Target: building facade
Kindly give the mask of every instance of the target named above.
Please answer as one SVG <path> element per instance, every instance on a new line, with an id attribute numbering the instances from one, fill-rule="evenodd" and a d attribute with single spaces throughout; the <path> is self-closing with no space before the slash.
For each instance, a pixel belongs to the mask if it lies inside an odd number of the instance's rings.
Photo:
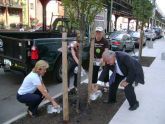
<path id="1" fill-rule="evenodd" d="M 61 6 L 61 2 L 57 1 L 51 1 L 47 4 L 46 11 L 46 20 L 48 27 L 55 19 L 56 18 L 62 16 L 64 16 L 64 9 L 62 5 Z M 43 19 L 43 15 L 42 6 L 39 0 L 29 0 L 29 4 L 28 2 L 29 8 L 29 20 L 30 18 L 29 22 L 30 20 L 30 24 L 32 19 L 36 19 L 38 21 L 38 25 L 42 25 L 43 21 L 42 23 Z"/>
<path id="2" fill-rule="evenodd" d="M 1 0 L 0 3 L 0 22 L 1 26 L 2 24 L 8 27 L 13 24 L 17 24 L 22 23 L 22 9 L 21 0 Z"/>
<path id="3" fill-rule="evenodd" d="M 15 24 L 16 25 L 21 23 L 25 25 L 31 26 L 33 22 L 31 21 L 35 19 L 37 24 L 40 25 L 42 25 L 43 16 L 42 11 L 42 6 L 40 2 L 40 0 L 0 0 L 0 26 L 3 25 L 5 25 L 5 27 L 9 27 L 13 24 Z M 59 1 L 50 1 L 47 5 L 47 25 L 50 25 L 54 20 L 56 18 L 60 16 L 64 16 L 64 11 L 63 7 Z"/>

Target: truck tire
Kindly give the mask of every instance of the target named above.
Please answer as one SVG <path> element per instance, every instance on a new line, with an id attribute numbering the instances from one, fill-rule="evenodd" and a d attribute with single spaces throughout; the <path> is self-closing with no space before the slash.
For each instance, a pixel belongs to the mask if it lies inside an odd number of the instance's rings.
<path id="1" fill-rule="evenodd" d="M 10 72 L 11 71 L 9 67 L 10 66 L 4 65 L 3 67 L 3 71 L 6 72 Z"/>
<path id="2" fill-rule="evenodd" d="M 53 75 L 53 80 L 56 81 L 62 82 L 62 57 L 59 57 L 56 62 L 54 66 Z"/>
<path id="3" fill-rule="evenodd" d="M 60 56 L 56 62 L 55 65 L 53 72 L 53 78 L 55 81 L 62 82 L 62 57 Z M 72 63 L 73 59 L 72 58 L 68 56 L 68 72 L 69 72 L 72 66 L 72 65 L 73 61 Z"/>
<path id="4" fill-rule="evenodd" d="M 11 70 L 4 68 L 3 69 L 3 70 L 6 74 L 6 72 L 10 72 Z"/>

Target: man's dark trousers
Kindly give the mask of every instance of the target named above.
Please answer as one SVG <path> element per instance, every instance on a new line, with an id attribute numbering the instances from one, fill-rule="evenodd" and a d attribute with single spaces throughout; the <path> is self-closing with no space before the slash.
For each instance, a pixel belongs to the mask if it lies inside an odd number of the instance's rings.
<path id="1" fill-rule="evenodd" d="M 116 95 L 118 87 L 120 83 L 125 77 L 123 76 L 118 75 L 120 74 L 116 74 L 115 81 L 115 82 L 110 85 L 109 88 L 109 94 L 108 101 L 111 102 L 116 102 Z M 137 103 L 136 96 L 134 90 L 134 86 L 133 88 L 132 84 L 128 84 L 124 89 L 125 95 L 128 101 L 130 106 L 132 106 Z"/>

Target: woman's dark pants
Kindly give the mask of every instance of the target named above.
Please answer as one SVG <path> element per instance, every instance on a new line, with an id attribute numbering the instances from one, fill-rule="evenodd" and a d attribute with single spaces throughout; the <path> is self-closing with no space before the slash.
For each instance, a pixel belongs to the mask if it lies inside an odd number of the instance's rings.
<path id="1" fill-rule="evenodd" d="M 17 100 L 22 103 L 26 104 L 27 107 L 28 105 L 28 110 L 29 110 L 34 114 L 32 115 L 36 115 L 37 114 L 37 110 L 40 103 L 42 102 L 43 98 L 44 98 L 39 90 L 37 90 L 33 93 L 28 93 L 24 95 L 21 95 L 17 94 Z"/>

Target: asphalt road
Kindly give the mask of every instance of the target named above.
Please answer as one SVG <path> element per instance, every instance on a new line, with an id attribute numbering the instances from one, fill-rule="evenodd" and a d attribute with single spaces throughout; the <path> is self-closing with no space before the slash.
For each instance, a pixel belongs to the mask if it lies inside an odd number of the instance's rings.
<path id="1" fill-rule="evenodd" d="M 4 73 L 2 68 L 1 70 L 0 68 L 0 111 L 1 109 L 0 114 L 0 123 L 1 123 L 13 117 L 13 113 L 12 112 L 13 110 L 17 110 L 18 111 L 14 111 L 14 113 L 15 115 L 20 113 L 24 107 L 24 106 L 20 105 L 22 104 L 17 103 L 16 98 L 16 92 L 23 79 L 23 75 L 21 73 L 15 72 L 10 72 Z"/>

